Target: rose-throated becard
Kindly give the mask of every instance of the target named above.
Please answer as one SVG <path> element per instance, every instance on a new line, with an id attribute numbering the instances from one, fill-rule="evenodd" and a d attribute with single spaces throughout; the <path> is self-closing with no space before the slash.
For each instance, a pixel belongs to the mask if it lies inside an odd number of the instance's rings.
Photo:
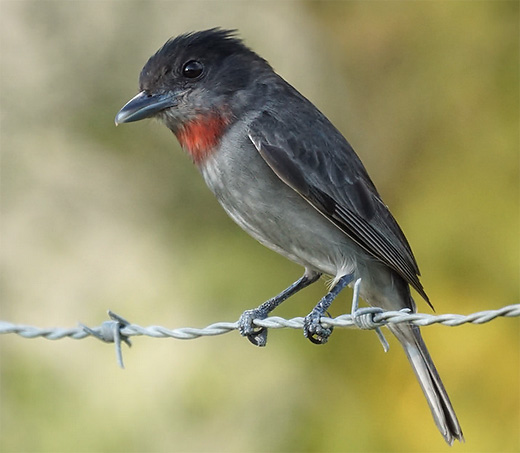
<path id="1" fill-rule="evenodd" d="M 185 34 L 170 40 L 146 63 L 140 75 L 140 92 L 124 106 L 116 116 L 116 125 L 152 117 L 158 118 L 172 131 L 201 173 L 206 183 L 230 217 L 256 240 L 306 268 L 303 276 L 279 294 L 253 310 L 245 311 L 239 322 L 241 333 L 258 346 L 266 344 L 267 330 L 253 326 L 253 319 L 263 319 L 284 300 L 317 280 L 323 273 L 334 278 L 332 288 L 305 319 L 304 333 L 313 343 L 324 344 L 332 331 L 319 322 L 336 296 L 344 287 L 361 277 L 360 296 L 370 304 L 388 310 L 415 309 L 410 287 L 430 303 L 419 279 L 419 270 L 410 247 L 401 229 L 380 196 L 359 158 L 345 138 L 314 105 L 278 75 L 266 61 L 244 45 L 231 30 L 215 29 Z M 423 341 L 418 327 L 407 324 L 389 324 L 388 327 L 401 343 L 425 395 L 437 426 L 450 446 L 455 439 L 463 440 L 462 431 L 443 384 Z"/>

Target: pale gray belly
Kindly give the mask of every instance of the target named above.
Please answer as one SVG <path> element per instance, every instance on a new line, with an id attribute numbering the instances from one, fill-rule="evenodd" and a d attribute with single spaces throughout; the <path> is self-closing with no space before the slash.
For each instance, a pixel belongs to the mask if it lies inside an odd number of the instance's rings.
<path id="1" fill-rule="evenodd" d="M 233 148 L 224 144 L 200 167 L 204 179 L 230 217 L 247 232 L 264 245 L 294 261 L 308 268 L 333 276 L 342 275 L 355 271 L 357 255 L 363 251 L 342 232 L 297 193 L 278 178 L 259 154 L 252 143 L 241 139 L 242 145 Z"/>

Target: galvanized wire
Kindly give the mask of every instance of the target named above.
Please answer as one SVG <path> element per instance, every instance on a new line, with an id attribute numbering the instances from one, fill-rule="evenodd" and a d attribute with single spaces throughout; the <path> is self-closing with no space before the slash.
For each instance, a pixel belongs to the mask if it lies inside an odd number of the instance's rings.
<path id="1" fill-rule="evenodd" d="M 81 339 L 92 336 L 106 342 L 114 342 L 116 346 L 116 352 L 119 365 L 123 367 L 121 348 L 122 340 L 130 346 L 129 336 L 147 336 L 157 338 L 172 338 L 184 340 L 195 339 L 204 336 L 210 336 L 221 335 L 238 329 L 238 322 L 220 322 L 209 325 L 203 328 L 193 328 L 189 327 L 173 329 L 154 325 L 145 327 L 131 323 L 113 312 L 108 311 L 111 321 L 106 321 L 99 326 L 90 328 L 81 324 L 74 328 L 63 328 L 57 327 L 45 328 L 0 321 L 0 334 L 14 334 L 27 338 L 35 338 L 40 337 L 50 340 L 58 340 L 64 338 Z M 428 326 L 434 324 L 439 324 L 453 327 L 468 323 L 473 324 L 483 324 L 500 317 L 520 317 L 520 304 L 513 304 L 499 309 L 477 312 L 469 315 L 451 314 L 434 315 L 421 313 L 410 313 L 405 310 L 399 311 L 385 311 L 375 308 L 361 308 L 353 307 L 353 313 L 341 315 L 335 318 L 321 317 L 321 323 L 326 327 L 336 327 L 341 328 L 354 327 L 362 329 L 377 329 L 388 324 L 408 323 L 420 326 Z M 273 316 L 262 320 L 258 319 L 253 321 L 256 326 L 272 329 L 290 328 L 297 329 L 303 329 L 304 317 L 298 317 L 289 319 Z"/>

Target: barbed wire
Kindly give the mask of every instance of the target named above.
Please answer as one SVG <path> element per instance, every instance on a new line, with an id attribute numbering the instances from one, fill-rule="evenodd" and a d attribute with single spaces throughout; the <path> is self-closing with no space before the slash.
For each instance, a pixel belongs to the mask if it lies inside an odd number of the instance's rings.
<path id="1" fill-rule="evenodd" d="M 156 338 L 172 338 L 184 340 L 195 339 L 204 336 L 213 336 L 225 334 L 239 329 L 239 322 L 220 322 L 209 325 L 203 328 L 193 328 L 189 327 L 173 329 L 155 325 L 145 327 L 131 323 L 122 317 L 108 310 L 111 320 L 103 322 L 100 326 L 90 328 L 82 324 L 72 328 L 63 328 L 57 327 L 45 328 L 0 321 L 0 334 L 16 334 L 25 338 L 35 338 L 40 337 L 50 340 L 58 340 L 64 338 L 81 339 L 92 336 L 106 342 L 115 343 L 117 360 L 120 367 L 124 368 L 122 356 L 121 341 L 131 347 L 130 336 L 146 336 Z M 409 323 L 419 326 L 428 326 L 434 324 L 439 324 L 452 327 L 468 323 L 473 324 L 481 324 L 489 322 L 499 317 L 520 317 L 520 304 L 516 304 L 505 306 L 499 309 L 476 312 L 469 315 L 451 314 L 434 315 L 421 313 L 410 313 L 407 309 L 399 311 L 384 311 L 378 308 L 369 307 L 365 308 L 357 308 L 357 303 L 353 303 L 352 314 L 344 314 L 334 318 L 322 317 L 320 321 L 324 327 L 332 327 L 345 328 L 354 327 L 366 330 L 376 330 L 385 350 L 389 347 L 379 328 L 389 324 Z M 264 319 L 254 319 L 253 325 L 270 329 L 279 329 L 283 328 L 302 329 L 304 322 L 303 316 L 289 319 L 274 316 Z"/>

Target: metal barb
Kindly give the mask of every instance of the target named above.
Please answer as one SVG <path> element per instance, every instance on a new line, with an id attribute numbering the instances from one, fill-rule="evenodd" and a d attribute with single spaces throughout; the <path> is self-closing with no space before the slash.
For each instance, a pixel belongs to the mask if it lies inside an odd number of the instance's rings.
<path id="1" fill-rule="evenodd" d="M 354 324 L 359 328 L 363 330 L 375 330 L 379 340 L 382 345 L 384 352 L 388 352 L 390 346 L 380 328 L 386 323 L 375 320 L 375 315 L 383 313 L 383 309 L 376 307 L 369 307 L 359 308 L 359 297 L 361 278 L 358 278 L 354 284 L 351 314 Z"/>
<path id="2" fill-rule="evenodd" d="M 87 326 L 80 324 L 84 331 L 104 342 L 110 343 L 114 343 L 116 352 L 116 359 L 120 368 L 124 369 L 124 365 L 122 353 L 121 343 L 124 342 L 131 348 L 131 342 L 127 336 L 121 333 L 122 329 L 131 325 L 127 320 L 109 310 L 108 311 L 108 315 L 113 320 L 103 322 L 100 327 L 93 329 Z"/>
<path id="3" fill-rule="evenodd" d="M 186 328 L 170 329 L 160 326 L 151 326 L 145 327 L 130 323 L 119 315 L 109 311 L 110 321 L 106 321 L 100 326 L 91 328 L 81 324 L 77 327 L 71 328 L 54 327 L 50 328 L 45 328 L 0 321 L 0 334 L 15 334 L 25 338 L 44 338 L 48 340 L 56 340 L 67 338 L 79 340 L 91 335 L 103 341 L 115 343 L 118 366 L 123 367 L 121 344 L 122 340 L 130 346 L 129 336 L 142 335 L 157 338 L 195 339 L 204 336 L 210 336 L 221 335 L 238 329 L 238 322 L 218 322 L 203 328 Z M 398 311 L 383 311 L 376 308 L 359 308 L 359 291 L 360 279 L 354 283 L 354 291 L 351 314 L 344 314 L 333 319 L 321 317 L 321 321 L 324 325 L 343 328 L 350 327 L 375 330 L 385 350 L 389 347 L 380 330 L 382 325 L 406 323 L 422 327 L 437 324 L 453 327 L 468 323 L 479 325 L 501 317 L 520 317 L 520 304 L 509 305 L 493 310 L 482 311 L 468 315 L 452 314 L 437 315 L 418 313 L 411 313 L 409 309 L 405 309 Z M 272 316 L 262 320 L 254 320 L 255 325 L 272 329 L 291 328 L 300 330 L 303 326 L 304 318 L 284 319 L 276 316 Z"/>

